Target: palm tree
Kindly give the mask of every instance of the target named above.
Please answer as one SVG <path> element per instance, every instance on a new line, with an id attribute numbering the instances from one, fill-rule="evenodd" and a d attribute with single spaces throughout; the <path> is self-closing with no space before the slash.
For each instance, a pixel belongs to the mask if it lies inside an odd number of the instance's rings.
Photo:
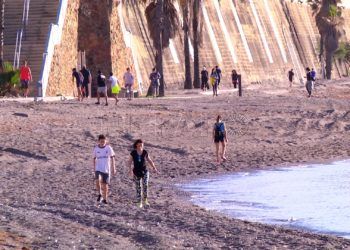
<path id="1" fill-rule="evenodd" d="M 200 8 L 201 0 L 193 0 L 193 16 L 192 21 L 193 37 L 194 57 L 194 83 L 193 81 L 194 88 L 200 88 L 200 83 L 199 56 L 200 38 L 199 19 L 199 12 Z"/>
<path id="2" fill-rule="evenodd" d="M 189 21 L 190 17 L 189 12 L 189 7 L 191 3 L 191 1 L 183 0 L 179 3 L 181 3 L 183 14 L 183 22 L 184 40 L 184 44 L 185 64 L 185 77 L 184 88 L 187 89 L 192 89 L 192 85 L 191 66 L 190 58 L 189 37 L 189 30 L 190 32 Z"/>
<path id="3" fill-rule="evenodd" d="M 320 50 L 319 59 L 322 63 L 324 56 L 326 63 L 326 78 L 331 79 L 332 66 L 333 56 L 335 52 L 339 46 L 339 40 L 343 32 L 342 25 L 344 21 L 341 16 L 342 12 L 342 8 L 337 4 L 341 4 L 341 0 L 308 0 L 308 1 L 316 15 L 315 16 L 316 24 L 319 31 L 321 37 L 320 42 Z"/>
<path id="4" fill-rule="evenodd" d="M 146 8 L 145 12 L 146 16 L 148 29 L 151 37 L 153 41 L 153 45 L 156 50 L 156 54 L 155 58 L 156 64 L 157 69 L 161 75 L 159 93 L 160 97 L 165 95 L 165 86 L 163 70 L 163 49 L 169 46 L 169 42 L 171 38 L 174 38 L 179 28 L 179 22 L 177 12 L 172 0 L 152 0 Z M 140 0 L 143 2 L 147 2 L 147 0 Z"/>
<path id="5" fill-rule="evenodd" d="M 0 9 L 1 7 L 0 14 L 0 72 L 4 71 L 3 70 L 4 54 L 4 22 L 5 4 L 5 0 L 0 0 Z"/>

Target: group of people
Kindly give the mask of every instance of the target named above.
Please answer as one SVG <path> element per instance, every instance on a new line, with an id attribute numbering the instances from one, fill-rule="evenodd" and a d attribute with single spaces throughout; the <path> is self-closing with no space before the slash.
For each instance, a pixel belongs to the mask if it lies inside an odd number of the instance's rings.
<path id="1" fill-rule="evenodd" d="M 103 97 L 105 98 L 105 106 L 108 106 L 108 85 L 112 86 L 111 87 L 111 91 L 112 95 L 115 100 L 115 104 L 117 105 L 119 101 L 118 96 L 121 90 L 120 84 L 116 76 L 110 71 L 108 81 L 105 75 L 99 70 L 96 78 L 97 88 L 97 100 L 96 104 L 99 105 L 100 103 L 100 98 Z M 80 72 L 75 68 L 72 69 L 72 80 L 76 82 L 76 86 L 78 95 L 78 100 L 81 101 L 85 98 L 89 96 L 89 84 L 91 87 L 92 79 L 91 72 L 87 69 L 85 64 Z M 133 94 L 134 77 L 129 67 L 124 74 L 123 78 L 124 82 L 124 86 L 126 90 L 126 96 L 128 100 L 132 100 Z"/>
<path id="2" fill-rule="evenodd" d="M 158 170 L 155 165 L 148 152 L 144 148 L 144 144 L 143 140 L 139 139 L 133 143 L 133 149 L 130 153 L 127 164 L 129 171 L 129 175 L 134 181 L 136 189 L 136 203 L 139 208 L 150 206 L 148 199 L 148 183 L 150 175 L 148 165 L 158 174 Z M 108 205 L 108 194 L 111 175 L 116 175 L 116 167 L 115 154 L 113 148 L 107 142 L 106 136 L 102 134 L 98 138 L 98 142 L 93 151 L 93 168 L 94 178 L 96 182 L 97 198 L 97 202 L 101 202 Z M 226 149 L 226 145 L 228 141 L 225 125 L 220 115 L 218 115 L 213 128 L 212 138 L 216 147 L 216 157 L 217 163 L 228 160 L 225 155 Z M 220 152 L 220 143 L 223 146 Z"/>
<path id="3" fill-rule="evenodd" d="M 316 78 L 316 71 L 312 68 L 307 67 L 305 70 L 306 70 L 306 77 L 305 75 L 306 81 L 306 85 L 305 85 L 308 95 L 308 97 L 311 97 L 313 89 L 314 89 Z M 293 87 L 292 86 L 294 79 L 294 73 L 292 68 L 288 73 L 289 85 L 289 87 Z"/>
<path id="4" fill-rule="evenodd" d="M 216 67 L 212 68 L 210 76 L 205 66 L 203 66 L 201 73 L 201 90 L 206 91 L 210 89 L 208 81 L 212 87 L 213 91 L 213 97 L 218 96 L 218 90 L 222 77 L 222 72 L 219 66 L 214 66 Z M 233 69 L 231 75 L 232 85 L 233 83 L 234 88 L 237 88 L 239 79 L 239 75 L 235 69 Z"/>

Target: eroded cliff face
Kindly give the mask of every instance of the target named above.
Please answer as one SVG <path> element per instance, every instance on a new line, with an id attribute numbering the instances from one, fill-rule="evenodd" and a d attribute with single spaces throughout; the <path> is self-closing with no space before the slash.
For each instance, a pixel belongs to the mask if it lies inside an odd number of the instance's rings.
<path id="1" fill-rule="evenodd" d="M 76 67 L 77 61 L 78 35 L 78 14 L 79 4 L 80 0 L 68 0 L 68 7 L 65 22 L 63 30 L 61 43 L 55 47 L 55 50 L 52 62 L 51 68 L 46 95 L 49 96 L 63 95 L 67 95 L 72 96 L 75 89 L 75 83 L 72 82 L 72 68 Z"/>

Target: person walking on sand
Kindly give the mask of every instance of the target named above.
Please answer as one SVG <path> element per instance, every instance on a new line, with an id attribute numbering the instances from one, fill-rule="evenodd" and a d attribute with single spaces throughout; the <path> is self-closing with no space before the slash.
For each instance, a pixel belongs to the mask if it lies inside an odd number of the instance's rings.
<path id="1" fill-rule="evenodd" d="M 217 85 L 218 89 L 221 81 L 222 76 L 222 72 L 219 66 L 217 66 L 219 65 L 215 66 L 215 70 L 217 75 L 217 81 L 218 81 Z"/>
<path id="2" fill-rule="evenodd" d="M 117 174 L 116 173 L 115 158 L 115 154 L 111 146 L 107 144 L 107 140 L 105 135 L 101 134 L 98 138 L 98 144 L 94 147 L 93 154 L 93 169 L 95 177 L 96 183 L 96 187 L 98 194 L 97 201 L 100 202 L 102 197 L 102 203 L 107 204 L 108 202 L 108 193 L 110 181 L 111 173 L 111 168 L 113 171 L 113 175 Z"/>
<path id="3" fill-rule="evenodd" d="M 231 77 L 232 83 L 235 89 L 237 88 L 238 82 L 238 74 L 236 70 L 234 68 L 232 71 Z"/>
<path id="4" fill-rule="evenodd" d="M 23 64 L 20 69 L 20 79 L 21 87 L 23 91 L 23 95 L 26 99 L 28 97 L 29 91 L 29 85 L 32 80 L 32 75 L 30 67 L 29 68 L 28 63 L 25 59 L 23 62 Z"/>
<path id="5" fill-rule="evenodd" d="M 310 74 L 311 72 L 312 82 L 312 88 L 314 91 L 315 86 L 316 76 L 316 70 L 315 72 L 314 68 L 312 68 Z"/>
<path id="6" fill-rule="evenodd" d="M 157 173 L 158 171 L 148 153 L 144 148 L 143 140 L 139 139 L 134 142 L 133 146 L 133 150 L 130 154 L 129 161 L 128 159 L 129 174 L 134 180 L 136 188 L 137 202 L 137 206 L 142 209 L 143 205 L 149 206 L 148 197 L 148 188 L 149 172 L 147 167 L 146 162 L 147 161 L 154 171 Z M 133 162 L 133 167 L 131 166 Z M 142 186 L 141 184 L 142 181 Z"/>
<path id="7" fill-rule="evenodd" d="M 153 91 L 153 97 L 158 97 L 159 95 L 159 81 L 161 77 L 160 73 L 158 72 L 156 68 L 153 68 L 149 78 L 150 79 Z"/>
<path id="8" fill-rule="evenodd" d="M 293 69 L 292 69 L 288 72 L 289 86 L 291 88 L 293 83 L 294 75 Z"/>
<path id="9" fill-rule="evenodd" d="M 107 90 L 106 79 L 105 75 L 102 74 L 101 70 L 98 70 L 97 83 L 98 88 L 97 89 L 97 102 L 95 104 L 99 105 L 100 103 L 100 99 L 101 95 L 105 97 L 105 106 L 108 106 L 108 97 Z"/>
<path id="10" fill-rule="evenodd" d="M 219 78 L 215 68 L 213 68 L 210 76 L 210 81 L 212 86 L 213 92 L 213 97 L 218 96 L 218 78 Z"/>
<path id="11" fill-rule="evenodd" d="M 208 71 L 207 71 L 205 66 L 203 66 L 203 68 L 201 72 L 201 88 L 203 91 L 207 91 L 205 90 L 209 89 L 209 85 L 208 82 L 209 78 Z"/>
<path id="12" fill-rule="evenodd" d="M 312 93 L 312 80 L 313 80 L 310 69 L 308 66 L 306 69 L 306 89 L 308 93 L 308 97 L 311 97 Z"/>
<path id="13" fill-rule="evenodd" d="M 133 89 L 134 81 L 134 77 L 131 72 L 129 66 L 124 74 L 123 78 L 124 82 L 124 86 L 126 89 L 126 94 L 127 100 L 131 100 L 133 96 Z"/>
<path id="14" fill-rule="evenodd" d="M 226 161 L 225 152 L 226 154 L 226 145 L 228 141 L 224 122 L 222 120 L 221 115 L 218 115 L 216 121 L 215 125 L 214 123 L 213 134 L 213 140 L 215 144 L 216 148 L 216 154 L 217 162 L 220 163 L 221 159 L 224 161 Z M 222 144 L 222 150 L 221 154 L 219 153 L 220 143 Z"/>
<path id="15" fill-rule="evenodd" d="M 112 72 L 110 72 L 109 83 L 110 81 L 111 87 L 111 92 L 113 96 L 114 97 L 116 102 L 115 101 L 116 106 L 119 101 L 118 96 L 118 95 L 121 89 L 117 77 L 114 76 Z"/>
<path id="16" fill-rule="evenodd" d="M 72 70 L 72 82 L 76 81 L 76 85 L 78 97 L 78 101 L 82 101 L 84 97 L 84 92 L 82 84 L 83 84 L 83 75 L 74 68 Z"/>
<path id="17" fill-rule="evenodd" d="M 89 84 L 91 87 L 92 79 L 91 73 L 86 67 L 86 65 L 84 65 L 80 71 L 83 76 L 83 81 L 82 88 L 84 92 L 84 97 L 88 98 L 89 96 Z"/>

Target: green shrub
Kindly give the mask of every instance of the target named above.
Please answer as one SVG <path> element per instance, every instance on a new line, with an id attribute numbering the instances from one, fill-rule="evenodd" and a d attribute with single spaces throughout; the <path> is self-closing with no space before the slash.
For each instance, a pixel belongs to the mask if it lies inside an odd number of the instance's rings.
<path id="1" fill-rule="evenodd" d="M 4 72 L 0 73 L 0 96 L 3 96 L 10 93 L 15 87 L 19 85 L 20 81 L 20 73 L 18 69 L 14 69 L 10 62 L 4 62 L 3 67 L 3 71 Z"/>

